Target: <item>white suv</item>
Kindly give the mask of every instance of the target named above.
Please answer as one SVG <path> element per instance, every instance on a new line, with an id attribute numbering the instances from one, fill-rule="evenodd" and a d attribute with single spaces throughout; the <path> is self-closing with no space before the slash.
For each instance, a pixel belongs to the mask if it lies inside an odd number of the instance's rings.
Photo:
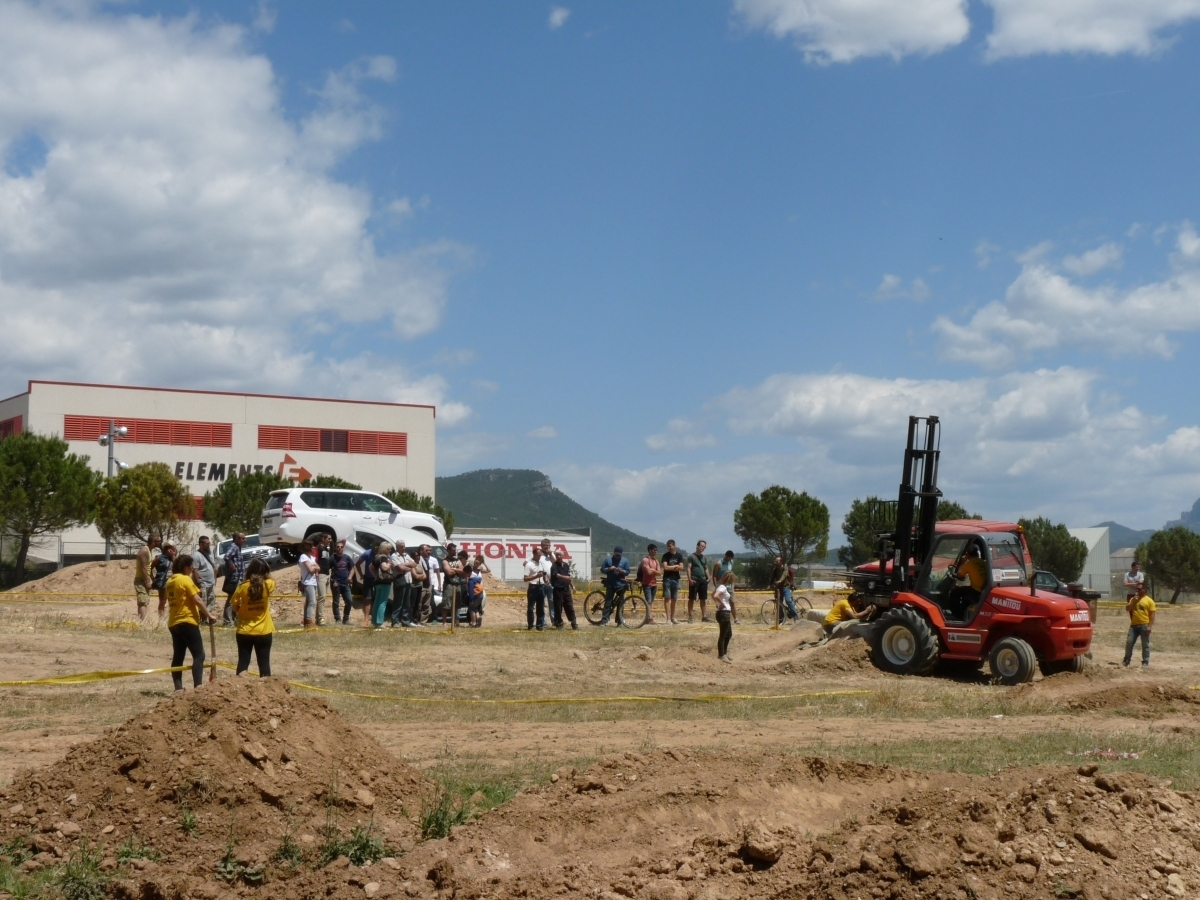
<path id="1" fill-rule="evenodd" d="M 320 533 L 332 534 L 335 540 L 352 539 L 356 531 L 364 527 L 390 525 L 411 529 L 428 536 L 433 543 L 444 544 L 448 538 L 441 519 L 430 513 L 404 510 L 381 495 L 364 491 L 315 488 L 295 488 L 272 492 L 263 511 L 259 537 L 262 544 L 279 546 L 282 555 L 293 557 L 300 542 Z"/>

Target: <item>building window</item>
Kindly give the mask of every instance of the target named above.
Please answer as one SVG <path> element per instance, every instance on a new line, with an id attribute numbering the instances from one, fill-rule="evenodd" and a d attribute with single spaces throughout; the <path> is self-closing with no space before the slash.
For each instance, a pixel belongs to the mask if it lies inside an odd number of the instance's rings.
<path id="1" fill-rule="evenodd" d="M 133 443 L 180 446 L 232 447 L 232 425 L 227 423 L 196 422 L 165 420 L 114 418 L 115 424 L 128 428 L 128 434 L 122 441 Z M 64 438 L 68 441 L 93 441 L 107 433 L 109 418 L 66 415 L 64 419 Z"/>
<path id="2" fill-rule="evenodd" d="M 0 422 L 0 440 L 2 440 L 18 435 L 22 432 L 22 416 L 17 416 Z"/>
<path id="3" fill-rule="evenodd" d="M 259 430 L 259 449 L 293 450 L 341 453 L 407 456 L 407 434 L 348 430 L 297 428 L 260 425 Z"/>

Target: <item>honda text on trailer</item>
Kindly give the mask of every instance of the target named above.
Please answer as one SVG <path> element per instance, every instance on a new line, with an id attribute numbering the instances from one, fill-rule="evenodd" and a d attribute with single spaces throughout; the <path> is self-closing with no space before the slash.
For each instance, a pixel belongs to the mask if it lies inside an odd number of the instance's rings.
<path id="1" fill-rule="evenodd" d="M 1038 588 L 1033 562 L 1022 527 L 1012 523 L 972 520 L 937 521 L 940 426 L 938 417 L 910 417 L 903 475 L 897 502 L 880 504 L 871 511 L 876 529 L 877 561 L 859 567 L 849 574 L 858 600 L 881 608 L 871 635 L 871 660 L 879 669 L 898 674 L 926 674 L 944 660 L 980 666 L 986 659 L 996 680 L 1006 685 L 1031 681 L 1039 665 L 1044 674 L 1080 670 L 1093 638 L 1092 618 L 1086 599 Z"/>

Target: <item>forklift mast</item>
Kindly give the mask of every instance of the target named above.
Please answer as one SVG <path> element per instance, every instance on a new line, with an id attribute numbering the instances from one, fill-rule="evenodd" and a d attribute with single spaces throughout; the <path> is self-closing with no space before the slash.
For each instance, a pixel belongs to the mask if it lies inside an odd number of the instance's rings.
<path id="1" fill-rule="evenodd" d="M 911 580 L 909 559 L 918 570 L 931 550 L 936 528 L 938 499 L 942 492 L 936 487 L 940 452 L 940 418 L 910 416 L 903 474 L 899 489 L 896 517 L 896 529 L 890 542 L 892 547 L 891 588 L 895 592 L 909 589 Z"/>

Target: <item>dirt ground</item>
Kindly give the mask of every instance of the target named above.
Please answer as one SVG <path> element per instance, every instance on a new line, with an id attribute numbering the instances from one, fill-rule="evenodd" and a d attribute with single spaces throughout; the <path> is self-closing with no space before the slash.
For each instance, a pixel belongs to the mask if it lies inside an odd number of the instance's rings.
<path id="1" fill-rule="evenodd" d="M 769 630 L 744 610 L 727 665 L 715 659 L 716 626 L 705 624 L 527 632 L 522 601 L 494 596 L 482 630 L 368 630 L 359 624 L 299 632 L 297 600 L 280 601 L 271 682 L 248 682 L 221 668 L 216 685 L 173 699 L 168 674 L 56 685 L 0 688 L 1 830 L 9 836 L 31 832 L 45 868 L 88 840 L 109 848 L 138 835 L 163 859 L 114 862 L 110 895 L 157 897 L 279 896 L 269 885 L 286 882 L 293 896 L 538 897 L 585 892 L 591 896 L 691 900 L 731 896 L 812 897 L 1184 897 L 1200 892 L 1200 753 L 1200 608 L 1161 609 L 1150 669 L 1120 667 L 1126 619 L 1121 609 L 1101 610 L 1092 665 L 1080 675 L 1058 675 L 1012 689 L 993 685 L 985 672 L 943 671 L 929 678 L 900 678 L 875 671 L 860 641 L 809 647 L 815 625 Z M 170 637 L 155 617 L 139 625 L 131 601 L 0 596 L 0 681 L 38 680 L 76 673 L 161 667 L 169 664 Z M 330 809 L 338 809 L 343 830 L 372 823 L 392 854 L 368 866 L 313 862 Z M 181 786 L 199 772 L 216 788 L 187 807 L 197 820 L 194 835 L 180 835 Z M 440 791 L 461 820 L 446 838 L 419 840 Z M 268 880 L 215 877 L 232 829 L 245 830 L 232 860 Z M 273 854 L 286 835 L 307 854 L 298 866 L 283 866 Z M 217 630 L 217 659 L 231 661 L 233 634 Z"/>

